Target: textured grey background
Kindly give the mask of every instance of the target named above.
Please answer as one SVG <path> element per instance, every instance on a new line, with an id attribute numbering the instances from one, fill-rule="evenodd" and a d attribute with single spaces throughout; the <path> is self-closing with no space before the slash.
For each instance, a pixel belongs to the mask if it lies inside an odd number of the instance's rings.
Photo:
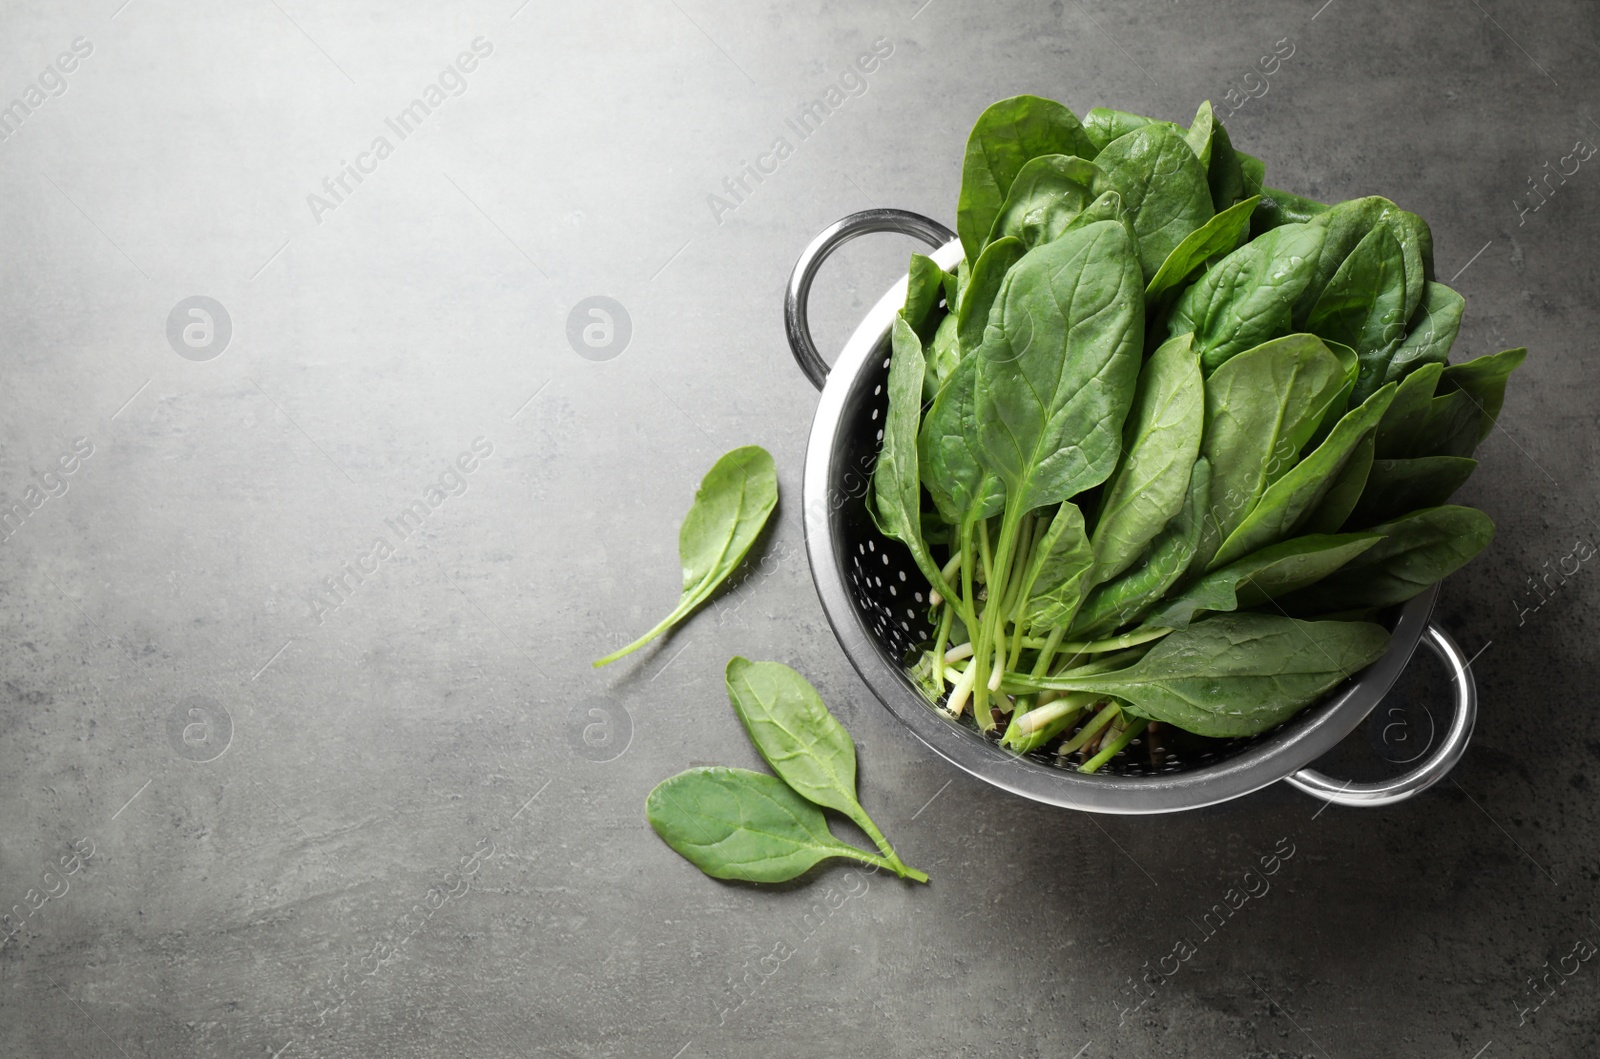
<path id="1" fill-rule="evenodd" d="M 21 95 L 77 37 L 93 50 L 0 145 L 0 498 L 29 510 L 0 548 L 0 907 L 23 919 L 0 953 L 0 1056 L 560 1056 L 1588 1056 L 1600 1049 L 1600 964 L 1570 955 L 1597 942 L 1594 672 L 1595 575 L 1584 562 L 1537 611 L 1532 585 L 1597 528 L 1594 332 L 1600 161 L 1585 162 L 1534 209 L 1526 185 L 1597 136 L 1594 4 L 1299 2 L 740 4 L 699 1 L 307 4 L 77 1 L 8 7 L 0 21 L 0 103 Z M 795 503 L 814 393 L 790 361 L 781 334 L 781 287 L 799 247 L 835 217 L 871 205 L 907 206 L 952 223 L 963 137 L 986 103 L 1022 91 L 1187 120 L 1200 99 L 1222 100 L 1286 37 L 1295 53 L 1228 122 L 1236 144 L 1267 158 L 1269 183 L 1328 199 L 1383 192 L 1432 221 L 1438 271 L 1469 299 L 1458 355 L 1531 347 L 1465 498 L 1498 520 L 1495 547 L 1447 585 L 1440 615 L 1476 660 L 1484 707 L 1474 745 L 1450 782 L 1403 806 L 1330 810 L 1282 786 L 1206 811 L 1155 819 L 1096 818 L 1028 804 L 982 787 L 928 754 L 877 707 L 836 648 L 809 583 Z M 772 893 L 705 880 L 647 830 L 640 807 L 651 785 L 692 762 L 757 764 L 722 694 L 720 667 L 733 653 L 789 661 L 813 680 L 858 739 L 866 807 L 933 884 L 920 888 L 835 867 Z M 720 451 L 754 441 L 775 454 L 788 507 L 747 582 L 660 646 L 597 674 L 586 663 L 651 624 L 677 597 L 676 526 L 699 476 Z M 452 95 L 332 210 L 313 210 L 311 196 L 478 37 L 493 48 Z M 816 290 L 818 332 L 830 350 L 903 266 L 908 244 L 884 236 L 841 253 Z M 1275 846 L 1294 855 L 1142 1008 L 1130 990 Z M 233 337 L 214 360 L 180 358 L 165 335 L 169 311 L 197 293 L 225 306 Z M 581 358 L 567 340 L 568 312 L 594 294 L 626 307 L 632 341 L 614 360 Z M 892 54 L 804 143 L 784 123 L 877 41 Z M 385 526 L 480 437 L 493 451 L 405 542 Z M 783 135 L 794 150 L 735 210 L 714 211 L 706 197 Z M 383 535 L 396 550 L 320 620 L 311 597 Z M 79 437 L 93 455 L 46 480 Z M 1363 731 L 1344 748 L 1352 769 L 1371 744 Z"/>

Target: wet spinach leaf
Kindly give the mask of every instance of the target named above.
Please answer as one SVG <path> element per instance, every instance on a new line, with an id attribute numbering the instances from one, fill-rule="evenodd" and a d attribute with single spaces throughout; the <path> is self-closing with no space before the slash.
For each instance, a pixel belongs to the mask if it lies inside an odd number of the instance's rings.
<path id="1" fill-rule="evenodd" d="M 1193 331 L 1204 371 L 1208 376 L 1234 355 L 1291 332 L 1291 308 L 1309 280 L 1325 234 L 1320 227 L 1298 224 L 1277 227 L 1223 258 L 1180 295 L 1174 305 L 1167 325 L 1170 337 Z"/>
<path id="2" fill-rule="evenodd" d="M 1091 158 L 1098 152 L 1071 111 L 1057 102 L 1030 95 L 1020 95 L 994 103 L 983 112 L 971 132 L 966 147 L 957 212 L 957 229 L 967 261 L 976 261 L 1017 176 L 1029 159 L 1043 155 L 1060 154 Z"/>
<path id="3" fill-rule="evenodd" d="M 1153 122 L 1107 144 L 1094 161 L 1108 184 L 1118 192 L 1138 240 L 1137 255 L 1146 280 L 1152 278 L 1182 241 L 1212 218 L 1213 210 L 1205 169 L 1182 135 L 1171 126 Z"/>
<path id="4" fill-rule="evenodd" d="M 1164 302 L 1170 292 L 1175 292 L 1212 257 L 1231 252 L 1247 230 L 1251 214 L 1260 201 L 1258 197 L 1252 197 L 1223 210 L 1193 232 L 1174 248 L 1148 283 L 1146 289 L 1147 304 L 1158 305 Z"/>
<path id="5" fill-rule="evenodd" d="M 1400 245 L 1386 226 L 1375 226 L 1346 257 L 1327 284 L 1308 317 L 1305 329 L 1327 340 L 1341 343 L 1356 350 L 1360 363 L 1360 374 L 1350 400 L 1362 403 L 1384 382 L 1391 357 L 1405 335 L 1406 301 L 1405 270 Z"/>
<path id="6" fill-rule="evenodd" d="M 1465 300 L 1455 291 L 1440 283 L 1427 282 L 1421 302 L 1408 326 L 1408 332 L 1391 356 L 1382 382 L 1401 381 L 1426 364 L 1447 362 L 1449 351 L 1458 333 Z"/>
<path id="7" fill-rule="evenodd" d="M 1039 156 L 1029 160 L 1018 173 L 989 235 L 989 243 L 1007 236 L 1019 238 L 1027 249 L 1058 238 L 1069 223 L 1105 190 L 1105 178 L 1096 164 L 1080 157 L 1056 154 Z"/>

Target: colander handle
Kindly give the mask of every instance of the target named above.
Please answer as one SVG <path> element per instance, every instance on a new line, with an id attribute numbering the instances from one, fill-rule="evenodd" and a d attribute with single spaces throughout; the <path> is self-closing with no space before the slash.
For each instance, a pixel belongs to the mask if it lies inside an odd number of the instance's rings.
<path id="1" fill-rule="evenodd" d="M 784 306 L 786 332 L 793 356 L 808 379 L 821 391 L 830 369 L 819 353 L 810 333 L 808 317 L 808 299 L 817 271 L 835 249 L 861 235 L 880 232 L 890 232 L 913 236 L 936 248 L 955 238 L 955 234 L 938 222 L 917 213 L 896 209 L 871 209 L 849 215 L 833 223 L 808 244 L 797 260 L 788 282 Z"/>
<path id="2" fill-rule="evenodd" d="M 1471 738 L 1477 711 L 1477 693 L 1469 661 L 1451 637 L 1437 625 L 1429 623 L 1422 640 L 1449 668 L 1456 693 L 1456 704 L 1451 723 L 1443 738 L 1416 768 L 1385 781 L 1370 783 L 1341 782 L 1313 769 L 1301 769 L 1284 780 L 1298 789 L 1328 802 L 1346 806 L 1369 807 L 1391 804 L 1412 797 L 1444 778 L 1461 757 Z"/>

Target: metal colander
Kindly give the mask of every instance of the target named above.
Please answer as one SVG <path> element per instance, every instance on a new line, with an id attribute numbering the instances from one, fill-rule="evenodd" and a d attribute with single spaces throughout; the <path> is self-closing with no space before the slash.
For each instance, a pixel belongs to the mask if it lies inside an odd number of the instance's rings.
<path id="1" fill-rule="evenodd" d="M 1019 757 L 973 727 L 932 708 L 907 675 L 907 660 L 933 637 L 927 584 L 904 545 L 880 535 L 868 512 L 872 470 L 882 442 L 886 411 L 890 326 L 906 295 L 905 278 L 889 290 L 859 325 L 830 370 L 808 333 L 807 300 L 821 262 L 844 242 L 872 231 L 913 235 L 935 248 L 930 255 L 941 267 L 952 268 L 961 259 L 961 246 L 949 229 L 923 216 L 898 210 L 869 210 L 846 217 L 823 232 L 803 251 L 789 282 L 785 304 L 787 333 L 796 361 L 822 393 L 807 449 L 803 501 L 808 555 L 818 593 L 837 638 L 863 679 L 883 704 L 935 752 L 985 781 L 1035 800 L 1092 811 L 1148 814 L 1197 807 L 1237 797 L 1282 779 L 1327 800 L 1354 805 L 1385 804 L 1414 795 L 1444 776 L 1466 748 L 1476 713 L 1476 692 L 1465 659 L 1448 635 L 1429 622 L 1438 586 L 1395 609 L 1391 647 L 1382 659 L 1324 699 L 1270 732 L 1246 739 L 1206 740 L 1168 727 L 1159 764 L 1140 740 L 1095 774 L 1085 775 L 1047 750 Z M 1427 643 L 1448 665 L 1456 687 L 1456 709 L 1450 725 L 1411 771 L 1378 783 L 1340 782 L 1305 767 L 1351 732 L 1384 697 L 1420 643 Z"/>

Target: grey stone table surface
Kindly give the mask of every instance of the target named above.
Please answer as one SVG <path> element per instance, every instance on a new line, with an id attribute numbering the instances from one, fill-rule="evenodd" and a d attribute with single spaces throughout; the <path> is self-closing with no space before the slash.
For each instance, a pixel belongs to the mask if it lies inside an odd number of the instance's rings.
<path id="1" fill-rule="evenodd" d="M 1589 1056 L 1600 1050 L 1596 824 L 1595 619 L 1597 216 L 1597 27 L 1594 4 L 1353 0 L 1011 3 L 418 2 L 346 4 L 70 0 L 0 13 L 0 378 L 0 909 L 0 1054 L 7 1057 L 620 1056 Z M 1266 158 L 1270 183 L 1327 199 L 1382 192 L 1431 219 L 1439 274 L 1469 299 L 1457 354 L 1531 348 L 1464 498 L 1498 521 L 1494 548 L 1448 583 L 1438 614 L 1475 660 L 1484 705 L 1474 745 L 1449 781 L 1382 811 L 1327 808 L 1281 785 L 1210 810 L 1134 820 L 1047 809 L 986 788 L 928 754 L 874 702 L 838 649 L 811 588 L 796 503 L 814 395 L 782 340 L 780 293 L 798 249 L 834 218 L 870 206 L 907 207 L 952 223 L 963 140 L 986 103 L 1021 91 L 1186 120 L 1203 98 L 1222 104 L 1235 143 Z M 758 765 L 724 698 L 720 669 L 732 654 L 789 661 L 812 679 L 858 740 L 865 806 L 932 883 L 923 888 L 833 867 L 771 892 L 704 879 L 647 829 L 641 803 L 653 784 L 693 762 Z M 775 454 L 786 505 L 751 575 L 666 642 L 600 673 L 588 661 L 652 624 L 677 598 L 676 525 L 716 454 L 748 442 Z M 841 252 L 817 286 L 818 333 L 830 352 L 900 270 L 910 243 L 884 236 Z M 1416 729 L 1448 692 L 1433 670 L 1413 680 Z M 1353 771 L 1374 751 L 1371 724 L 1341 748 Z M 1257 59 L 1293 48 L 1268 77 Z"/>

